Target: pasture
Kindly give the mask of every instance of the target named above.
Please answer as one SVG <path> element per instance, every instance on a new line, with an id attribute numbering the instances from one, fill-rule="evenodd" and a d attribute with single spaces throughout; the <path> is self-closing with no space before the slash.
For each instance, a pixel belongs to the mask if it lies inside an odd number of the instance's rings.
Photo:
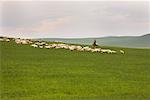
<path id="1" fill-rule="evenodd" d="M 121 53 L 113 54 L 106 54 L 86 52 L 72 51 L 61 49 L 46 49 L 34 48 L 28 45 L 21 45 L 11 41 L 12 42 L 0 42 L 0 75 L 1 79 L 0 86 L 0 90 L 1 100 L 149 100 L 150 98 L 150 49 L 135 49 L 123 48 L 126 54 L 119 54 Z M 120 48 L 111 48 L 115 50 L 120 50 Z"/>

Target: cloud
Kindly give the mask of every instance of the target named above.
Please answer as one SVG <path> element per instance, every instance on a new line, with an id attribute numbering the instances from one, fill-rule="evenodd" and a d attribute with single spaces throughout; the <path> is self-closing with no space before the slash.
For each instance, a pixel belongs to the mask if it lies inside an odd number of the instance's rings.
<path id="1" fill-rule="evenodd" d="M 12 2 L 3 2 L 1 8 L 2 9 L 0 12 L 2 14 L 1 19 L 2 19 L 0 27 L 1 28 L 0 33 L 1 34 L 13 36 L 30 37 L 89 37 L 93 36 L 96 37 L 114 35 L 139 35 L 143 34 L 148 33 L 150 32 L 149 27 L 150 23 L 149 14 L 149 4 L 150 2 L 146 1 L 111 1 L 107 2 L 103 1 L 85 1 L 87 2 L 79 1 L 75 2 L 63 1 L 64 2 L 58 1 L 37 1 L 39 2 L 34 1 L 28 2 L 23 1 L 21 2 L 16 1 Z"/>
<path id="2" fill-rule="evenodd" d="M 52 21 L 48 19 L 49 20 L 44 20 L 39 23 L 39 24 L 32 28 L 31 29 L 32 32 L 37 33 L 48 33 L 56 31 L 54 30 L 59 30 L 60 28 L 61 27 L 62 27 L 67 24 L 72 20 L 72 17 L 70 16 L 65 17 L 56 19 L 53 21 Z"/>
<path id="3" fill-rule="evenodd" d="M 73 20 L 73 17 L 71 16 L 65 16 L 67 17 L 58 18 L 54 20 L 50 20 L 50 19 L 43 20 L 36 24 L 31 27 L 15 27 L 17 28 L 13 27 L 4 27 L 3 26 L 2 31 L 1 33 L 5 34 L 3 35 L 18 36 L 20 33 L 23 38 L 23 36 L 27 36 L 23 34 L 28 34 L 32 35 L 37 34 L 35 35 L 46 34 L 51 33 L 55 32 L 55 31 L 60 29 L 62 27 L 66 25 L 72 20 Z"/>

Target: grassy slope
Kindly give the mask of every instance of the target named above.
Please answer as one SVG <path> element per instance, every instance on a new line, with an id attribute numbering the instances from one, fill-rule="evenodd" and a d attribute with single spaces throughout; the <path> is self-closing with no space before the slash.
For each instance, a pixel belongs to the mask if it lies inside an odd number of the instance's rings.
<path id="1" fill-rule="evenodd" d="M 99 99 L 106 100 L 146 100 L 150 99 L 150 50 L 142 49 L 123 49 L 127 52 L 124 55 L 120 54 L 104 54 L 84 52 L 80 52 L 74 51 L 72 52 L 67 50 L 45 49 L 33 48 L 27 45 L 18 45 L 12 42 L 10 43 L 2 42 L 0 43 L 1 49 L 1 83 L 1 100 L 71 100 L 101 100 Z M 113 48 L 117 50 L 119 48 Z"/>

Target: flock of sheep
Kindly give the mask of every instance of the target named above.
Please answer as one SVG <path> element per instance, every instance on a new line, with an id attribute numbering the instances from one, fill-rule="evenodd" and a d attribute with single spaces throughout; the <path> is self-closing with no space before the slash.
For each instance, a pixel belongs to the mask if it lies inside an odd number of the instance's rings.
<path id="1" fill-rule="evenodd" d="M 32 47 L 36 48 L 40 47 L 38 48 L 44 48 L 51 49 L 49 48 L 62 49 L 66 49 L 72 51 L 74 50 L 81 51 L 95 52 L 108 53 L 116 53 L 116 51 L 108 49 L 95 48 L 91 48 L 88 46 L 83 47 L 78 45 L 74 45 L 62 44 L 48 44 L 45 42 L 36 42 L 30 46 L 32 46 Z"/>
<path id="2" fill-rule="evenodd" d="M 108 49 L 96 48 L 92 48 L 88 46 L 84 46 L 84 47 L 77 45 L 71 45 L 59 43 L 60 44 L 49 44 L 45 42 L 34 42 L 36 43 L 29 45 L 35 48 L 44 48 L 49 49 L 53 48 L 58 49 L 66 49 L 72 51 L 76 50 L 77 51 L 84 51 L 93 52 L 97 52 L 104 53 L 113 54 L 117 53 L 117 51 Z M 120 53 L 124 54 L 124 51 L 122 50 L 120 50 Z"/>
<path id="3" fill-rule="evenodd" d="M 104 53 L 113 54 L 117 53 L 117 51 L 108 49 L 96 48 L 92 48 L 88 46 L 84 46 L 84 47 L 77 45 L 72 45 L 60 43 L 55 44 L 57 43 L 53 44 L 49 44 L 46 42 L 40 41 L 42 42 L 38 41 L 33 41 L 29 39 L 23 39 L 17 38 L 13 40 L 18 44 L 31 44 L 29 45 L 35 48 L 44 48 L 49 49 L 53 48 L 58 49 L 66 49 L 72 51 L 76 50 L 78 51 L 82 51 L 95 52 Z M 5 41 L 9 42 L 10 40 L 11 39 L 5 38 L 2 39 L 1 37 L 0 41 Z M 120 53 L 124 54 L 125 52 L 122 50 L 120 50 Z"/>
<path id="4" fill-rule="evenodd" d="M 1 36 L 0 41 L 4 41 L 9 42 L 11 40 L 7 38 L 2 38 Z"/>

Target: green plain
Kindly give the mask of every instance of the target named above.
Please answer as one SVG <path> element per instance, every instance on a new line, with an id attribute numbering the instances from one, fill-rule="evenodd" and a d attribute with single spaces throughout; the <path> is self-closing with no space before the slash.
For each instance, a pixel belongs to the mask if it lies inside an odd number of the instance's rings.
<path id="1" fill-rule="evenodd" d="M 28 45 L 19 45 L 12 42 L 0 42 L 0 75 L 1 79 L 0 86 L 0 92 L 1 100 L 150 100 L 150 49 L 137 49 L 123 48 L 107 47 L 118 51 L 122 48 L 125 52 L 125 54 L 119 54 L 121 53 L 113 54 L 106 54 L 86 52 L 72 51 L 61 49 L 47 49 L 33 48 Z"/>

